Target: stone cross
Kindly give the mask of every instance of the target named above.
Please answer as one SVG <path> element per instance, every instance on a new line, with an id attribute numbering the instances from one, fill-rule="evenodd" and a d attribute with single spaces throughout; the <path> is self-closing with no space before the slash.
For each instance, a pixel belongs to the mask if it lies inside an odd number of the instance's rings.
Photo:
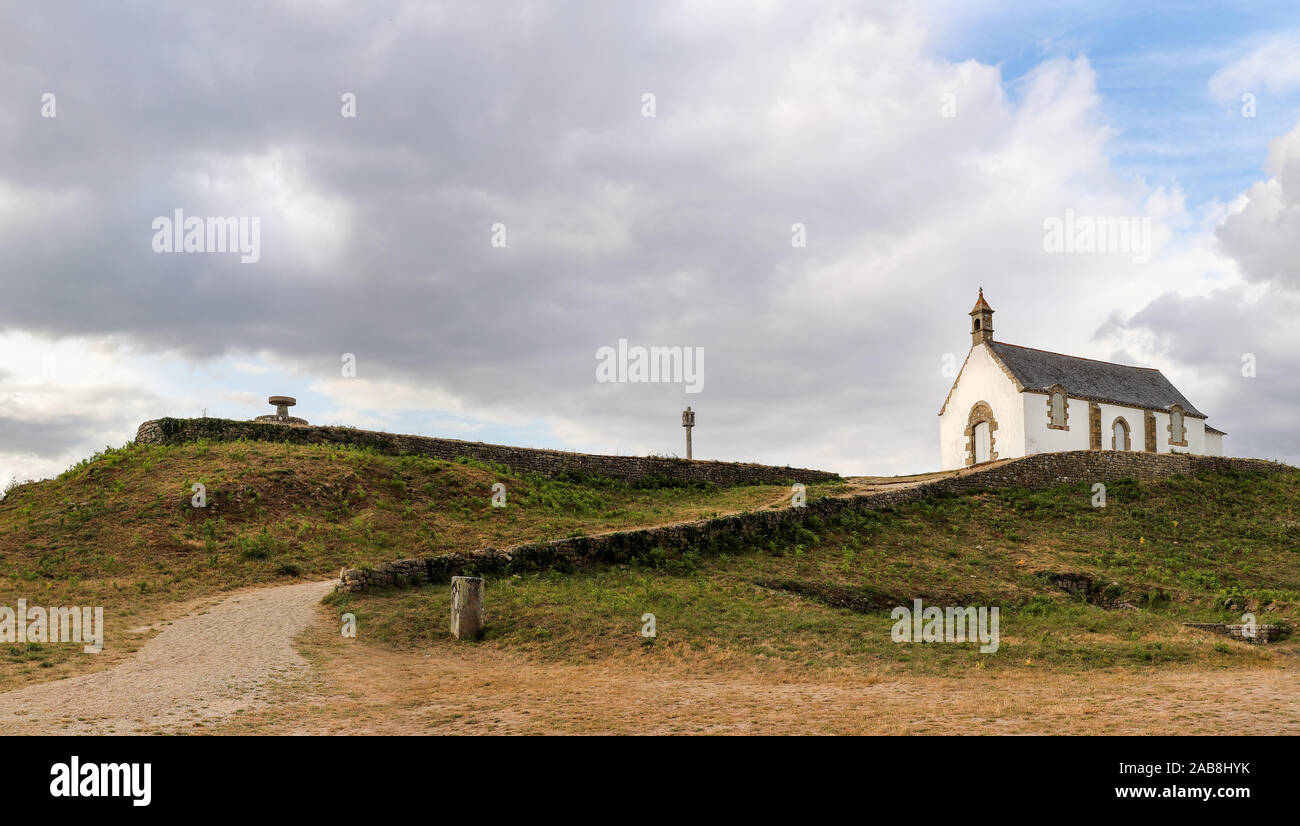
<path id="1" fill-rule="evenodd" d="M 682 414 L 682 425 L 686 430 L 686 457 L 689 461 L 692 457 L 692 429 L 695 424 L 695 411 L 694 413 L 689 405 Z"/>

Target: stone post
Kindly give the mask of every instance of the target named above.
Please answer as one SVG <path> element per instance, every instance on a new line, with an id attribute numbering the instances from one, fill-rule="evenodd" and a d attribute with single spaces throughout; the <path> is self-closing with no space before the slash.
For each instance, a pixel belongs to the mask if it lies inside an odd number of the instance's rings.
<path id="1" fill-rule="evenodd" d="M 686 460 L 692 459 L 692 429 L 695 424 L 695 414 L 689 405 L 682 414 L 682 425 L 686 430 Z"/>
<path id="2" fill-rule="evenodd" d="M 483 588 L 484 580 L 480 577 L 453 576 L 450 621 L 451 633 L 458 639 L 478 640 L 482 635 L 483 629 Z"/>

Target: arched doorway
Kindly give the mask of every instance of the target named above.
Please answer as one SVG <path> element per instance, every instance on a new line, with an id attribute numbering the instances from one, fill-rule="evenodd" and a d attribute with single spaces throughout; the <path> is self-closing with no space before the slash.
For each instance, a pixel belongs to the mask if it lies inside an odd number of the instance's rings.
<path id="1" fill-rule="evenodd" d="M 968 424 L 965 431 L 966 439 L 966 455 L 965 464 L 968 466 L 997 459 L 996 436 L 998 424 L 988 403 L 984 401 L 979 401 L 973 405 L 968 417 Z"/>
<path id="2" fill-rule="evenodd" d="M 1129 451 L 1131 448 L 1129 427 L 1126 421 L 1123 417 L 1117 417 L 1114 421 L 1112 427 L 1112 450 Z"/>
<path id="3" fill-rule="evenodd" d="M 984 421 L 976 424 L 974 431 L 974 453 L 975 463 L 977 464 L 989 461 L 991 452 L 991 439 L 990 426 L 988 422 Z"/>

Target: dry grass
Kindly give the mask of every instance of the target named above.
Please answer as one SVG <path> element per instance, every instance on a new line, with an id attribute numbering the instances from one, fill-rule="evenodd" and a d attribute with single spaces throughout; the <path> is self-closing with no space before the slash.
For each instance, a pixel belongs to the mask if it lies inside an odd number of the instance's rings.
<path id="1" fill-rule="evenodd" d="M 885 512 L 847 515 L 721 555 L 702 549 L 645 563 L 497 579 L 488 586 L 489 633 L 478 645 L 448 640 L 445 586 L 337 598 L 299 640 L 311 672 L 258 686 L 259 704 L 208 719 L 203 730 L 227 733 L 1300 733 L 1300 640 L 1254 648 L 1183 628 L 1187 620 L 1232 620 L 1246 610 L 1295 623 L 1300 598 L 1300 474 L 1111 483 L 1107 509 L 1093 509 L 1086 484 L 1036 493 L 1008 490 L 919 502 Z M 99 656 L 78 655 L 79 645 L 0 651 L 0 688 L 120 664 L 160 627 L 230 591 L 334 574 L 342 565 L 638 526 L 783 505 L 790 492 L 780 487 L 641 490 L 594 480 L 561 482 L 509 475 L 503 469 L 334 448 L 198 443 L 180 447 L 115 450 L 48 483 L 20 488 L 0 509 L 0 603 L 103 604 L 109 619 L 109 647 Z M 898 645 L 889 641 L 890 617 L 872 603 L 907 604 L 914 595 L 932 604 L 1002 605 L 1002 647 L 997 655 L 980 655 L 972 645 Z M 878 490 L 916 479 L 863 479 L 809 488 L 810 498 Z M 1051 571 L 1087 575 L 1105 589 L 1087 599 L 1064 593 L 1045 576 Z M 639 616 L 655 612 L 661 635 L 650 645 L 637 636 Z M 358 614 L 360 639 L 340 638 L 338 614 Z M 190 484 L 208 483 L 210 509 L 189 508 Z M 491 484 L 507 484 L 509 508 L 490 508 Z M 860 596 L 853 611 L 836 604 L 846 594 Z M 1120 600 L 1139 610 L 1107 610 Z"/>
<path id="2" fill-rule="evenodd" d="M 996 675 L 973 671 L 960 677 L 887 676 L 841 670 L 813 673 L 716 651 L 662 661 L 631 654 L 588 663 L 543 662 L 516 652 L 464 643 L 432 645 L 421 651 L 394 651 L 339 637 L 333 612 L 322 612 L 321 621 L 299 640 L 314 669 L 312 679 L 280 687 L 274 702 L 211 727 L 211 733 L 230 734 L 1221 734 L 1300 734 L 1300 712 L 1295 665 L 1232 670 L 1196 667 L 1099 670 L 1082 680 L 1067 674 L 1042 671 Z"/>
<path id="3" fill-rule="evenodd" d="M 149 632 L 132 632 L 184 616 L 191 601 L 219 596 L 236 589 L 335 576 L 341 567 L 384 562 L 399 558 L 685 520 L 764 507 L 790 494 L 780 486 L 721 488 L 638 488 L 603 480 L 565 482 L 515 474 L 479 463 L 391 456 L 360 449 L 247 442 L 197 443 L 176 446 L 133 445 L 98 455 L 53 480 L 20 486 L 0 501 L 0 605 L 15 606 L 20 598 L 35 606 L 104 606 L 108 643 L 103 654 L 85 656 L 75 644 L 0 645 L 0 689 L 84 673 L 119 663 L 149 638 Z M 193 482 L 207 485 L 207 508 L 191 507 Z M 492 484 L 506 484 L 507 507 L 491 508 Z M 840 486 L 812 486 L 813 498 Z"/>

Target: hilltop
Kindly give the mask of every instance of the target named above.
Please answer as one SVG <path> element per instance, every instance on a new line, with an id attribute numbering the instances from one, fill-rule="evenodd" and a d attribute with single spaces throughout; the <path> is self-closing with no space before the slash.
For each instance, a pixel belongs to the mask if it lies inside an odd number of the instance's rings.
<path id="1" fill-rule="evenodd" d="M 723 488 L 711 485 L 641 486 L 592 477 L 573 482 L 520 473 L 475 460 L 452 461 L 416 456 L 396 456 L 351 446 L 280 444 L 256 441 L 212 442 L 202 440 L 178 445 L 131 444 L 92 456 L 54 479 L 15 486 L 0 503 L 0 605 L 13 605 L 19 597 L 49 605 L 105 605 L 110 634 L 169 615 L 167 606 L 237 588 L 336 577 L 342 567 L 375 564 L 410 554 L 476 550 L 483 547 L 677 521 L 754 508 L 790 498 L 788 486 L 762 485 Z M 9 651 L 0 661 L 0 687 L 18 671 L 30 679 L 64 676 L 64 670 L 36 671 L 75 659 L 73 648 L 35 645 Z M 206 508 L 191 506 L 195 481 L 206 485 Z M 505 485 L 506 507 L 492 507 L 493 484 Z M 837 485 L 812 486 L 814 497 Z"/>
<path id="2" fill-rule="evenodd" d="M 1080 480 L 1041 490 L 1007 487 L 948 493 L 816 516 L 720 544 L 649 552 L 609 564 L 489 574 L 487 636 L 476 646 L 448 640 L 444 584 L 332 595 L 305 643 L 322 675 L 387 661 L 394 675 L 428 661 L 464 669 L 484 656 L 536 668 L 599 668 L 611 673 L 741 677 L 762 682 L 968 679 L 976 673 L 1041 687 L 1082 672 L 1176 673 L 1180 692 L 1212 673 L 1292 674 L 1300 645 L 1294 636 L 1266 645 L 1248 645 L 1184 626 L 1188 622 L 1236 622 L 1248 610 L 1267 623 L 1296 626 L 1300 605 L 1300 471 L 1244 472 L 1225 465 L 1193 476 L 1108 482 L 1106 507 L 1093 507 L 1091 485 Z M 44 604 L 105 605 L 111 644 L 99 657 L 80 657 L 73 646 L 29 644 L 0 651 L 0 688 L 38 682 L 118 663 L 166 624 L 232 591 L 338 577 L 341 568 L 648 527 L 790 507 L 786 485 L 634 484 L 593 476 L 553 479 L 477 461 L 394 455 L 349 446 L 200 441 L 174 445 L 136 444 L 98 454 L 52 480 L 16 486 L 0 504 L 0 605 L 24 598 Z M 890 641 L 891 608 L 920 598 L 928 605 L 1000 606 L 1003 638 L 997 654 L 980 654 L 975 644 L 905 645 Z M 856 479 L 808 485 L 808 503 L 911 484 L 909 480 Z M 344 643 L 330 629 L 341 612 L 354 613 L 364 633 Z M 382 698 L 404 689 L 381 674 L 370 674 Z M 207 508 L 191 507 L 192 485 L 206 484 Z M 998 463 L 987 478 L 1014 478 L 1015 465 Z M 493 485 L 505 485 L 507 507 L 492 508 Z M 657 637 L 639 634 L 646 613 L 656 616 Z M 296 693 L 283 706 L 309 713 Z"/>

